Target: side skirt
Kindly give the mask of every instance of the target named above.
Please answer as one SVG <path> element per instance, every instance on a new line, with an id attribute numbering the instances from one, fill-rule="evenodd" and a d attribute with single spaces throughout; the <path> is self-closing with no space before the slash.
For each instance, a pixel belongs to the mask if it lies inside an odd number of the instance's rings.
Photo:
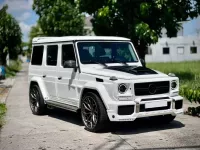
<path id="1" fill-rule="evenodd" d="M 52 101 L 53 100 L 50 100 L 46 101 L 47 105 L 54 107 L 55 107 L 67 110 L 71 111 L 76 112 L 78 111 L 78 107 L 66 104 L 58 102 Z"/>

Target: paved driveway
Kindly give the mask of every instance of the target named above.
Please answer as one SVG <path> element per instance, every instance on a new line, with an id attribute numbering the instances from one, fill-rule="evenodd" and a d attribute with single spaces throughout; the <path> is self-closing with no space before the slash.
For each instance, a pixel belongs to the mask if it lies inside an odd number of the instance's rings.
<path id="1" fill-rule="evenodd" d="M 200 149 L 200 119 L 198 118 L 185 115 L 178 116 L 171 124 L 165 125 L 154 125 L 147 119 L 143 119 L 130 123 L 115 123 L 111 125 L 111 129 L 102 133 L 91 133 L 85 130 L 81 122 L 79 115 L 71 112 L 58 110 L 54 110 L 49 113 L 49 115 L 43 116 L 35 116 L 31 113 L 28 102 L 27 68 L 26 64 L 23 71 L 18 74 L 14 85 L 7 100 L 8 111 L 6 119 L 7 122 L 1 132 L 0 143 L 0 150 L 54 150 L 71 149 L 85 150 L 90 149 L 94 150 L 107 149 L 149 149 L 153 148 L 156 149 L 171 149 L 175 148 L 180 149 Z"/>

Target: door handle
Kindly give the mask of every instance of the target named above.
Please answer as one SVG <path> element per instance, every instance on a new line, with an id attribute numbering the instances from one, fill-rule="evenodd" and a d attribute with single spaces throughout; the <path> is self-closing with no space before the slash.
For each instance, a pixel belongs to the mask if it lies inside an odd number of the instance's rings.
<path id="1" fill-rule="evenodd" d="M 63 77 L 58 77 L 58 80 L 61 80 L 62 78 Z"/>
<path id="2" fill-rule="evenodd" d="M 47 77 L 45 76 L 47 75 L 43 75 L 43 78 Z"/>

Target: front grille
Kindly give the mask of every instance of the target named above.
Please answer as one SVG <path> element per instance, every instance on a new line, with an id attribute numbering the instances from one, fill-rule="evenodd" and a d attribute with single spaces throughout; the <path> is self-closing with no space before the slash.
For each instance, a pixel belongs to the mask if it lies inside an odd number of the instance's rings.
<path id="1" fill-rule="evenodd" d="M 130 115 L 134 113 L 134 105 L 129 105 L 125 106 L 119 106 L 118 109 L 118 114 L 121 115 Z"/>
<path id="2" fill-rule="evenodd" d="M 162 81 L 160 82 L 152 82 L 140 83 L 136 83 L 134 84 L 135 94 L 136 96 L 151 95 L 160 94 L 169 93 L 170 86 L 170 82 L 168 81 Z"/>
<path id="3" fill-rule="evenodd" d="M 171 102 L 168 102 L 166 107 L 161 107 L 151 108 L 147 108 L 146 110 L 145 105 L 146 104 L 141 104 L 140 107 L 140 112 L 144 112 L 155 111 L 166 110 L 171 108 Z"/>

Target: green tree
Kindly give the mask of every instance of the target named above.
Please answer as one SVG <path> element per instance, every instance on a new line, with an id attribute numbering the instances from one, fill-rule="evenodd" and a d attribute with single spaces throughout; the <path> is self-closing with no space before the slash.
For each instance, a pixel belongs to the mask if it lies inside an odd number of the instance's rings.
<path id="1" fill-rule="evenodd" d="M 34 0 L 33 6 L 33 10 L 39 15 L 39 23 L 44 34 L 48 36 L 60 36 L 79 35 L 83 35 L 84 33 L 84 19 L 83 15 L 81 15 L 77 7 L 76 3 L 75 3 L 71 0 Z"/>
<path id="2" fill-rule="evenodd" d="M 0 11 L 0 57 L 2 65 L 6 65 L 6 57 L 8 53 L 10 57 L 10 59 L 16 59 L 17 57 L 22 51 L 21 45 L 22 41 L 21 39 L 22 35 L 20 27 L 18 23 L 11 15 L 6 12 L 8 8 L 8 7 L 6 4 Z"/>
<path id="3" fill-rule="evenodd" d="M 180 26 L 179 22 L 184 21 L 188 19 L 192 19 L 196 17 L 200 14 L 200 0 L 79 0 L 79 7 L 82 12 L 86 12 L 94 17 L 92 21 L 93 25 L 93 29 L 96 35 L 115 36 L 121 36 L 130 38 L 134 44 L 141 58 L 145 59 L 145 51 L 148 45 L 152 44 L 157 42 L 159 37 L 161 37 L 161 31 L 164 27 L 167 31 L 168 37 L 176 36 L 178 30 Z"/>
<path id="4" fill-rule="evenodd" d="M 31 29 L 29 33 L 29 41 L 24 45 L 29 47 L 28 48 L 28 49 L 26 53 L 27 56 L 30 57 L 32 49 L 32 40 L 34 37 L 45 36 L 45 35 L 42 30 L 38 22 L 37 23 L 36 25 L 31 27 Z"/>

